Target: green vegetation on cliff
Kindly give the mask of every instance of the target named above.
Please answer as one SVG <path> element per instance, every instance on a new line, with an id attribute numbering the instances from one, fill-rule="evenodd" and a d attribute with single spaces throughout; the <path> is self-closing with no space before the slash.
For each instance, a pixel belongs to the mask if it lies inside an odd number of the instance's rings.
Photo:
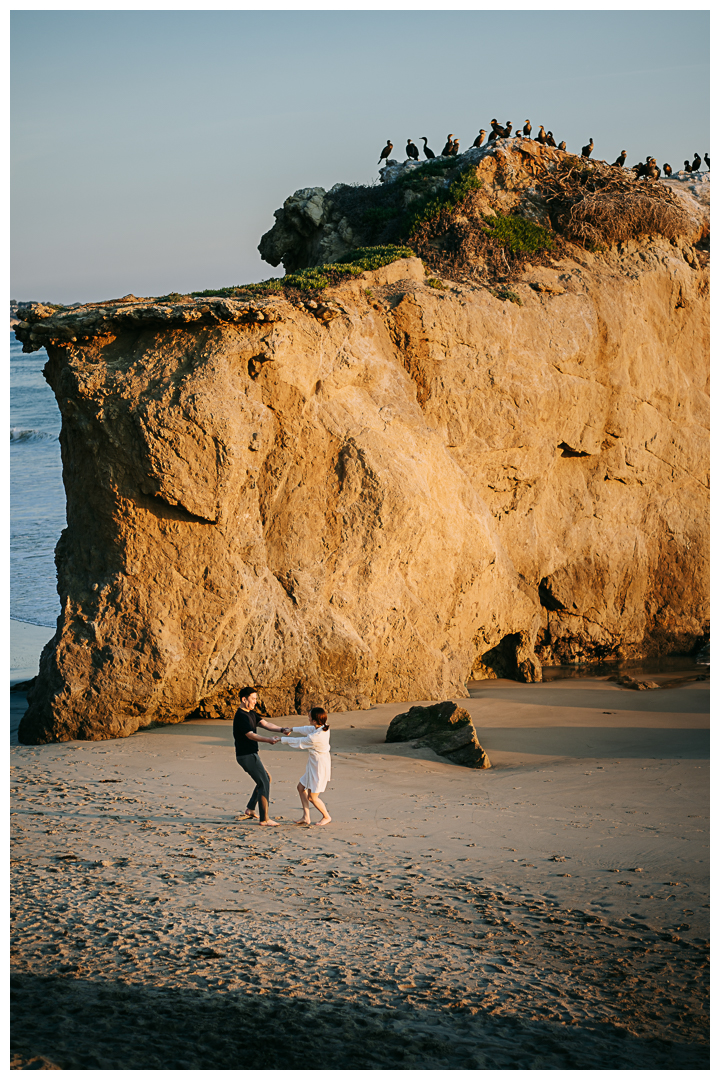
<path id="1" fill-rule="evenodd" d="M 375 270 L 402 258 L 415 257 L 415 252 L 407 246 L 383 245 L 378 246 L 358 248 L 348 253 L 342 262 L 312 267 L 290 274 L 258 283 L 192 292 L 191 297 L 240 297 L 248 295 L 259 295 L 278 294 L 288 291 L 315 292 L 367 271 Z M 158 299 L 171 299 L 172 295 Z"/>

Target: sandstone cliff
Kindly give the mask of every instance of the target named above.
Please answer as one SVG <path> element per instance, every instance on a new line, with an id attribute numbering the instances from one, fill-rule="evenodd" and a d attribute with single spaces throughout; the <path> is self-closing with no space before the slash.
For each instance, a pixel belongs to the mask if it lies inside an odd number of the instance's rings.
<path id="1" fill-rule="evenodd" d="M 62 611 L 54 639 L 46 646 L 19 737 L 26 742 L 126 735 L 147 724 L 231 713 L 239 687 L 253 682 L 271 713 L 289 713 L 323 701 L 331 711 L 365 707 L 375 701 L 440 700 L 465 696 L 468 677 L 542 678 L 540 664 L 690 651 L 708 630 L 708 274 L 685 245 L 647 238 L 594 255 L 580 249 L 521 271 L 505 301 L 484 287 L 429 281 L 420 259 L 405 259 L 326 291 L 318 305 L 274 296 L 250 301 L 206 298 L 165 303 L 127 299 L 60 312 L 38 310 L 16 330 L 27 348 L 48 347 L 47 375 L 63 415 L 61 441 L 68 521 L 56 554 Z"/>

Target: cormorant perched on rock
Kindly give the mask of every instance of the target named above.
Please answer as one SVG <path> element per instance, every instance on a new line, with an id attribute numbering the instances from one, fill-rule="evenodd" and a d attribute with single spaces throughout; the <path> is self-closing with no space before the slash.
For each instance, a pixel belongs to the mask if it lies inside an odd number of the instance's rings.
<path id="1" fill-rule="evenodd" d="M 516 129 L 515 136 L 518 137 L 522 137 L 522 131 L 523 130 L 519 129 L 517 131 Z"/>
<path id="2" fill-rule="evenodd" d="M 513 126 L 512 121 L 508 120 L 505 127 L 502 137 L 507 138 L 511 137 L 512 133 Z"/>
<path id="3" fill-rule="evenodd" d="M 523 135 L 527 137 L 531 136 L 532 126 L 527 118 L 525 124 L 522 130 Z"/>
<path id="4" fill-rule="evenodd" d="M 540 125 L 536 139 L 541 145 L 546 145 L 546 136 L 543 125 Z"/>
<path id="5" fill-rule="evenodd" d="M 667 163 L 664 163 L 663 168 L 663 170 L 666 176 L 669 177 L 672 175 L 672 170 L 671 166 Z"/>
<path id="6" fill-rule="evenodd" d="M 486 132 L 485 129 L 480 129 L 479 133 L 472 145 L 473 147 L 478 148 L 481 146 L 484 140 Z"/>
<path id="7" fill-rule="evenodd" d="M 566 143 L 564 140 L 559 144 L 558 148 L 562 151 L 566 151 Z"/>
<path id="8" fill-rule="evenodd" d="M 589 143 L 583 147 L 581 152 L 583 157 L 590 158 L 594 145 L 592 137 L 590 137 Z"/>
<path id="9" fill-rule="evenodd" d="M 441 156 L 451 156 L 452 152 L 453 140 L 454 135 L 449 134 L 444 148 L 443 148 Z"/>
<path id="10" fill-rule="evenodd" d="M 691 167 L 691 171 L 699 171 L 701 167 L 702 160 L 696 151 Z"/>
<path id="11" fill-rule="evenodd" d="M 627 156 L 627 152 L 623 149 L 620 154 L 613 164 L 615 166 L 619 167 L 624 168 L 625 162 Z"/>
<path id="12" fill-rule="evenodd" d="M 659 179 L 660 175 L 660 170 L 657 166 L 656 159 L 648 155 L 646 159 L 645 163 L 638 163 L 638 165 L 634 166 L 632 171 L 635 172 L 636 179 L 644 178 L 651 179 Z"/>
<path id="13" fill-rule="evenodd" d="M 451 156 L 457 156 L 459 152 L 459 139 L 454 139 L 452 145 Z"/>
<path id="14" fill-rule="evenodd" d="M 710 160 L 709 155 L 705 152 L 704 159 L 704 160 L 707 166 L 709 172 L 710 168 Z"/>
<path id="15" fill-rule="evenodd" d="M 553 134 L 550 130 L 546 134 L 546 145 L 551 147 L 556 148 L 556 143 L 554 139 Z"/>
<path id="16" fill-rule="evenodd" d="M 632 168 L 636 175 L 636 179 L 644 178 L 650 178 L 651 173 L 656 165 L 656 160 L 649 155 L 648 154 L 644 163 L 639 163 Z"/>
<path id="17" fill-rule="evenodd" d="M 380 164 L 383 160 L 387 160 L 393 148 L 393 145 L 389 139 L 386 145 L 382 150 L 378 164 Z"/>
<path id="18" fill-rule="evenodd" d="M 688 172 L 692 171 L 690 167 L 690 162 L 686 159 L 684 162 L 684 168 L 686 172 Z"/>
<path id="19" fill-rule="evenodd" d="M 406 148 L 406 155 L 408 159 L 412 159 L 416 161 L 419 159 L 419 154 L 417 146 L 408 138 Z"/>
<path id="20" fill-rule="evenodd" d="M 505 129 L 498 122 L 494 117 L 491 121 L 491 132 L 488 138 L 488 142 L 496 140 L 498 138 L 503 138 Z"/>
<path id="21" fill-rule="evenodd" d="M 424 143 L 424 153 L 427 159 L 434 159 L 436 156 L 431 149 L 428 148 L 427 143 L 427 137 L 421 137 L 421 139 Z"/>

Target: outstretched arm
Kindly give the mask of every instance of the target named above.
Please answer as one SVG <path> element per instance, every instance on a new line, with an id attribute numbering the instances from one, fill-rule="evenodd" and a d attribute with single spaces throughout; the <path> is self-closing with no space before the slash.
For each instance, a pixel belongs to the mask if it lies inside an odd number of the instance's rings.
<path id="1" fill-rule="evenodd" d="M 288 734 L 292 729 L 278 726 L 263 718 L 258 721 L 258 725 L 270 730 L 278 732 L 282 732 L 284 734 Z"/>
<path id="2" fill-rule="evenodd" d="M 246 732 L 245 737 L 249 740 L 261 743 L 267 743 L 274 744 L 282 740 L 277 736 L 270 738 L 265 738 L 253 732 Z M 277 731 L 283 730 L 279 728 L 273 729 Z"/>
<path id="3" fill-rule="evenodd" d="M 294 738 L 282 737 L 280 740 L 281 744 L 296 749 L 310 749 L 313 745 L 312 741 L 310 737 L 304 737 Z"/>

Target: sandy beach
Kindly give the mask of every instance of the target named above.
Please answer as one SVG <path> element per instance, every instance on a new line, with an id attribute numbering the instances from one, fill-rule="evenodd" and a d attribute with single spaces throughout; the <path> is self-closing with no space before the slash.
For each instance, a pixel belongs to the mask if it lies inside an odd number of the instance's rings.
<path id="1" fill-rule="evenodd" d="M 272 812 L 281 826 L 264 829 L 241 818 L 250 786 L 235 762 L 230 719 L 148 729 L 120 741 L 12 747 L 13 1067 L 80 1069 L 306 1068 L 318 1049 L 325 1069 L 708 1068 L 708 881 L 709 681 L 638 693 L 601 679 L 576 679 L 531 686 L 499 680 L 473 684 L 467 707 L 494 768 L 482 772 L 450 764 L 427 749 L 383 742 L 387 726 L 403 703 L 332 716 L 333 781 L 324 796 L 334 821 L 324 829 L 294 826 L 305 753 L 263 745 L 261 754 L 273 777 Z M 11 693 L 14 726 L 24 709 L 24 696 Z M 237 1039 L 251 1025 L 262 1038 Z"/>

